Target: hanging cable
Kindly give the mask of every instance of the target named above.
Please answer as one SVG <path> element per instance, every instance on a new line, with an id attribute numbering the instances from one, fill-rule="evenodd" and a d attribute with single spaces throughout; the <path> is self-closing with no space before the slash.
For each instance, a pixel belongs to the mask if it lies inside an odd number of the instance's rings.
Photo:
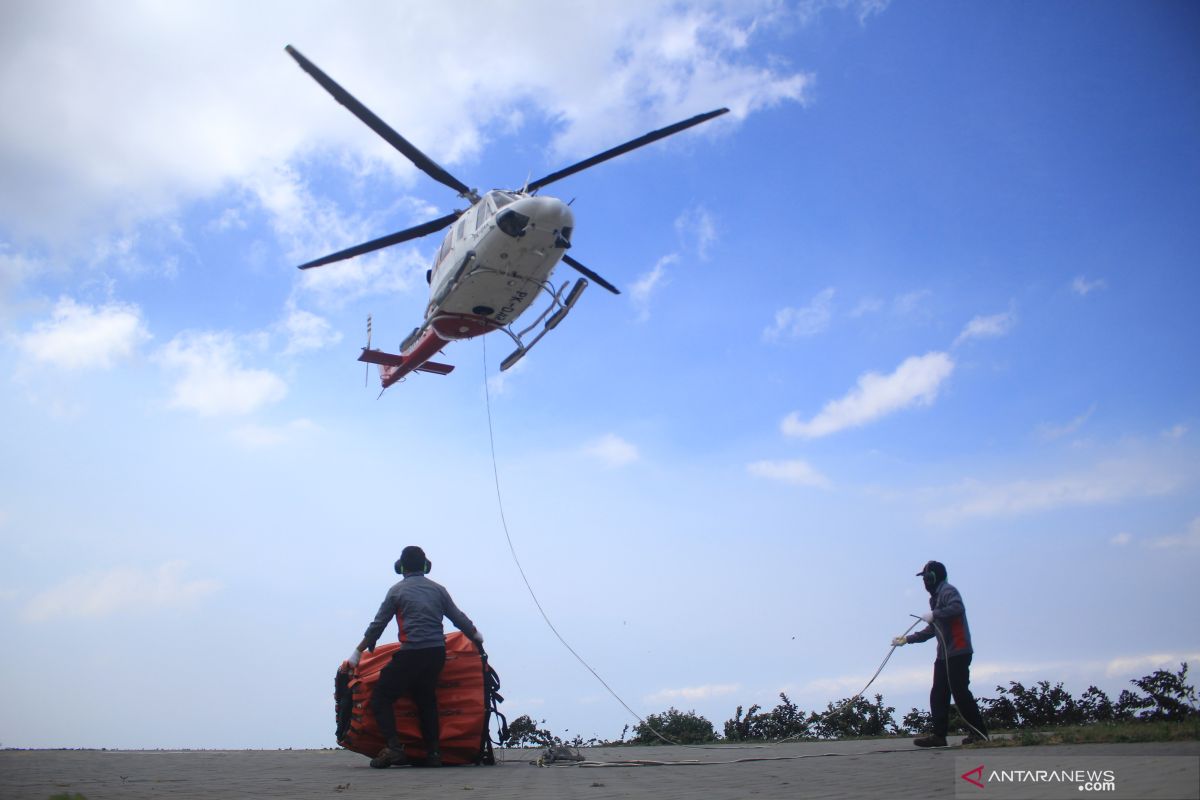
<path id="1" fill-rule="evenodd" d="M 868 681 L 866 685 L 853 696 L 845 700 L 841 705 L 843 709 L 849 706 L 865 693 L 882 671 L 896 650 L 897 646 L 893 644 L 875 672 Z M 777 743 L 782 743 L 802 738 L 802 735 L 796 735 L 778 741 Z M 919 617 L 902 635 L 907 635 L 916 625 L 920 621 Z M 841 713 L 840 709 L 837 713 Z"/>
<path id="2" fill-rule="evenodd" d="M 554 625 L 539 600 L 524 570 L 512 540 L 505 514 L 496 453 L 493 421 L 487 371 L 486 337 L 481 337 L 482 343 L 484 388 L 493 476 L 500 518 L 510 553 L 528 593 L 546 624 L 558 640 L 584 668 L 588 670 L 619 704 L 660 740 L 667 744 L 702 749 L 708 749 L 699 745 L 688 745 L 673 741 L 658 731 L 628 705 L 596 671 L 566 640 Z M 873 683 L 895 652 L 894 644 L 863 689 L 843 703 L 843 707 L 860 698 Z M 783 743 L 802 737 L 795 736 L 780 740 L 776 743 Z M 758 749 L 764 745 L 742 746 L 741 749 Z M 905 631 L 905 635 L 915 627 L 915 622 Z"/>
<path id="3" fill-rule="evenodd" d="M 846 702 L 848 704 L 853 702 L 863 695 L 882 671 L 896 650 L 896 645 L 892 645 L 887 654 L 872 677 L 863 688 Z M 914 622 L 906 629 L 902 635 L 907 635 L 918 622 Z"/>
<path id="4" fill-rule="evenodd" d="M 951 681 L 951 675 L 949 667 L 949 649 L 939 627 L 935 624 L 931 623 L 942 647 L 947 683 L 947 691 L 952 691 L 953 684 Z M 983 741 L 990 741 L 990 737 L 985 733 L 976 728 L 959 709 L 959 716 L 966 725 L 980 737 Z M 920 617 L 916 615 L 909 616 L 917 616 L 917 621 L 922 621 Z"/>
<path id="5" fill-rule="evenodd" d="M 528 579 L 515 549 L 505 516 L 497 463 L 494 435 L 494 430 L 487 374 L 486 336 L 481 338 L 483 345 L 484 384 L 494 481 L 501 522 L 512 557 L 530 596 L 546 624 L 562 644 L 630 714 L 636 718 L 660 739 L 669 744 L 679 744 L 668 739 L 654 729 L 624 701 L 592 667 L 565 639 L 556 628 L 541 604 Z"/>

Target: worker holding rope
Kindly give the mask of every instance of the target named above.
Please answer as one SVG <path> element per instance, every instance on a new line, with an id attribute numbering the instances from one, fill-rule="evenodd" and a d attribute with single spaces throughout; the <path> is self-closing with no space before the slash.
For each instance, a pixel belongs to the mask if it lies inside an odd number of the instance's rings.
<path id="1" fill-rule="evenodd" d="M 894 647 L 927 641 L 935 636 L 939 639 L 929 702 L 934 732 L 913 741 L 919 747 L 939 747 L 947 745 L 950 700 L 952 695 L 962 717 L 972 732 L 961 741 L 964 745 L 988 740 L 986 728 L 969 686 L 969 673 L 973 652 L 964 604 L 958 590 L 947 582 L 947 569 L 941 562 L 930 560 L 916 575 L 923 578 L 924 585 L 930 596 L 930 610 L 918 616 L 928 625 L 920 631 L 896 637 L 892 643 Z"/>

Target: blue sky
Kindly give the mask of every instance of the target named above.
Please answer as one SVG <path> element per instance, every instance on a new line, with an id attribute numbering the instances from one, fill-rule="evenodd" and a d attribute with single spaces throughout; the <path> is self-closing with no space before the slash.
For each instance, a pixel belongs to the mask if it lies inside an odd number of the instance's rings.
<path id="1" fill-rule="evenodd" d="M 487 377 L 504 514 L 526 572 L 557 628 L 640 714 L 693 708 L 720 727 L 739 704 L 772 706 L 782 690 L 807 710 L 856 692 L 926 598 L 914 571 L 937 557 L 963 593 L 976 642 L 975 689 L 986 697 L 1007 681 L 1062 680 L 1077 694 L 1093 682 L 1113 694 L 1155 668 L 1200 661 L 1195 575 L 1200 557 L 1196 268 L 1200 245 L 1200 13 L 1193 3 L 520 3 L 522 14 L 447 4 L 44 3 L 11 2 L 3 13 L 0 134 L 0 448 L 0 743 L 6 746 L 311 747 L 332 745 L 331 675 L 370 621 L 405 544 L 424 545 L 441 580 L 485 634 L 512 716 L 529 713 L 554 731 L 613 737 L 632 720 L 544 626 L 511 558 L 496 502 L 484 381 Z M 618 298 L 592 287 L 565 322 L 513 371 L 497 373 L 511 344 L 494 336 L 447 347 L 450 377 L 418 375 L 377 398 L 356 358 L 371 313 L 376 345 L 396 344 L 419 320 L 435 237 L 301 275 L 294 264 L 450 211 L 457 198 L 418 172 L 326 95 L 282 50 L 291 43 L 471 187 L 511 187 L 667 123 L 725 105 L 730 115 L 547 188 L 575 205 L 574 256 L 624 289 Z M 926 704 L 932 646 L 900 650 L 875 685 L 901 713 Z M 131 692 L 171 713 L 130 713 Z"/>

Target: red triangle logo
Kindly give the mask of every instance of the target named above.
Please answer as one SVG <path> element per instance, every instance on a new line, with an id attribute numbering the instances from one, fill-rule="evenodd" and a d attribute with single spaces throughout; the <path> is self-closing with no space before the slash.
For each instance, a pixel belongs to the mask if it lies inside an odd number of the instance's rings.
<path id="1" fill-rule="evenodd" d="M 982 782 L 984 765 L 981 765 L 976 768 L 969 771 L 961 775 L 961 778 L 980 788 L 984 788 L 984 784 Z M 969 777 L 973 775 L 976 776 L 975 778 Z"/>

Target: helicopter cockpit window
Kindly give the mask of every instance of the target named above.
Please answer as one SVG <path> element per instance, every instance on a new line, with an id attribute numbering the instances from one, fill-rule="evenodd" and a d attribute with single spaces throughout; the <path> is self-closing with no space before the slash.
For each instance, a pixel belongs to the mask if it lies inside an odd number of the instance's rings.
<path id="1" fill-rule="evenodd" d="M 465 231 L 466 223 L 467 219 L 462 218 L 457 226 L 456 233 L 456 237 L 461 240 L 463 238 Z"/>
<path id="2" fill-rule="evenodd" d="M 504 207 L 515 200 L 515 196 L 505 192 L 500 191 L 496 191 L 489 194 L 497 209 Z"/>
<path id="3" fill-rule="evenodd" d="M 488 217 L 489 213 L 489 204 L 486 199 L 479 203 L 475 223 L 475 229 L 478 230 L 481 228 Z"/>

